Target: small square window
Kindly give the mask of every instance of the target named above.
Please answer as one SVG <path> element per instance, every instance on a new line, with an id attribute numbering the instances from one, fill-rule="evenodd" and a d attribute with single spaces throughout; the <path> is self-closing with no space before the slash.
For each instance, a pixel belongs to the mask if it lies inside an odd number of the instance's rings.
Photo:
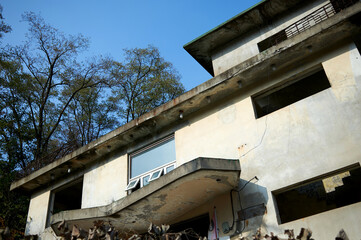
<path id="1" fill-rule="evenodd" d="M 131 181 L 130 181 L 126 189 L 126 190 L 130 190 L 136 188 L 137 187 L 139 182 L 139 178 Z"/>
<path id="2" fill-rule="evenodd" d="M 64 211 L 70 210 L 81 209 L 82 198 L 83 182 L 83 176 L 81 178 L 52 191 L 51 196 L 49 201 L 48 212 L 46 223 L 46 227 L 50 226 L 50 220 L 51 216 L 57 213 Z"/>
<path id="3" fill-rule="evenodd" d="M 53 191 L 54 199 L 52 214 L 55 214 L 59 212 L 69 210 L 79 209 L 81 208 L 82 196 L 83 182 L 83 178 L 82 178 Z"/>
<path id="4" fill-rule="evenodd" d="M 142 187 L 148 185 L 150 180 L 148 179 L 150 179 L 150 175 L 145 175 L 147 176 L 142 177 Z"/>
<path id="5" fill-rule="evenodd" d="M 161 175 L 163 171 L 163 169 L 160 169 L 152 173 L 150 178 L 149 181 L 152 181 L 158 179 Z"/>
<path id="6" fill-rule="evenodd" d="M 174 163 L 173 165 L 166 167 L 165 172 L 166 173 L 170 173 L 168 172 L 172 171 L 175 167 Z"/>

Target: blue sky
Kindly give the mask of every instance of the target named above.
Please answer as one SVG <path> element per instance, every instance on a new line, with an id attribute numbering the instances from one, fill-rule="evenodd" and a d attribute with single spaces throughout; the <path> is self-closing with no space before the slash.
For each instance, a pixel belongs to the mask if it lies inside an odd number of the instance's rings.
<path id="1" fill-rule="evenodd" d="M 182 76 L 182 82 L 188 91 L 212 77 L 209 73 L 205 70 L 183 49 L 183 45 L 189 42 L 260 1 L 257 0 L 147 0 L 57 0 L 2 0 L 0 4 L 3 6 L 3 13 L 5 20 L 13 29 L 12 33 L 4 35 L 3 43 L 14 45 L 19 44 L 24 41 L 27 30 L 27 24 L 21 21 L 21 14 L 26 11 L 39 12 L 46 22 L 67 34 L 76 34 L 80 33 L 90 38 L 90 47 L 85 56 L 103 55 L 112 57 L 117 60 L 122 60 L 122 49 L 138 47 L 143 48 L 150 44 L 159 48 L 162 56 L 168 61 L 172 62 L 174 66 Z"/>

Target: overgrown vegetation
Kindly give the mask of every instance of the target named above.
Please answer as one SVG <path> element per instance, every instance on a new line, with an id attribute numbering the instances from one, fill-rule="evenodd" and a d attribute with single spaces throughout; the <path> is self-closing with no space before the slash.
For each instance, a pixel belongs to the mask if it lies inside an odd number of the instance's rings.
<path id="1" fill-rule="evenodd" d="M 205 240 L 208 238 L 204 236 L 200 236 L 190 228 L 179 232 L 172 232 L 170 229 L 170 225 L 163 224 L 159 226 L 152 223 L 149 226 L 147 232 L 142 234 L 132 231 L 120 231 L 115 228 L 110 222 L 106 223 L 100 220 L 94 222 L 94 226 L 87 230 L 81 228 L 74 224 L 71 229 L 65 221 L 61 222 L 58 226 L 58 230 L 60 231 L 60 235 L 62 240 L 82 239 L 85 240 L 171 240 L 192 239 Z"/>
<path id="2" fill-rule="evenodd" d="M 158 49 L 153 46 L 124 50 L 124 60 L 120 61 L 102 57 L 92 57 L 81 62 L 78 56 L 89 48 L 89 39 L 81 35 L 67 35 L 47 24 L 41 16 L 28 12 L 23 15 L 23 20 L 30 24 L 24 45 L 15 46 L 4 46 L 1 42 L 0 64 L 0 217 L 5 225 L 13 229 L 24 230 L 28 204 L 28 198 L 8 190 L 12 181 L 46 165 L 51 162 L 94 140 L 117 127 L 178 96 L 184 92 L 184 88 L 180 81 L 180 76 L 170 63 L 162 58 Z M 12 29 L 5 23 L 0 5 L 0 39 Z"/>

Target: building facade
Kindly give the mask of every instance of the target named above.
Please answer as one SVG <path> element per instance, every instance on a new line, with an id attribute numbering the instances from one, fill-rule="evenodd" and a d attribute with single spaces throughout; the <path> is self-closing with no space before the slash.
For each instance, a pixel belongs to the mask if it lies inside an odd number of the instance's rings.
<path id="1" fill-rule="evenodd" d="M 312 234 L 313 239 L 333 239 L 338 236 L 344 239 L 358 239 L 361 235 L 361 58 L 361 2 L 353 0 L 290 0 L 265 0 L 184 46 L 186 50 L 214 77 L 184 94 L 45 167 L 12 184 L 11 189 L 31 194 L 26 230 L 26 235 L 39 235 L 41 239 L 52 239 L 62 234 L 58 227 L 62 221 L 88 230 L 98 220 L 108 222 L 120 231 L 146 232 L 150 223 L 172 225 L 174 230 L 191 227 L 202 236 L 209 234 L 210 221 L 217 228 L 220 239 L 251 239 L 273 234 L 286 239 L 285 230 L 294 230 L 295 236 L 304 227 L 303 234 Z"/>

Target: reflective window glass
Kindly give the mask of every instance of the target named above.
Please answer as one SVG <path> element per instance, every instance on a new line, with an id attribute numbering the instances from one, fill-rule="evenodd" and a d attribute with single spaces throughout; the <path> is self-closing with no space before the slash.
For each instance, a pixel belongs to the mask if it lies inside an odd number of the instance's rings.
<path id="1" fill-rule="evenodd" d="M 139 181 L 139 179 L 134 180 L 130 181 L 126 189 L 127 190 L 128 190 L 132 189 L 136 187 Z"/>
<path id="2" fill-rule="evenodd" d="M 146 175 L 148 176 L 143 177 L 143 186 L 145 186 L 149 184 L 150 175 Z"/>
<path id="3" fill-rule="evenodd" d="M 175 145 L 174 136 L 172 138 L 162 141 L 154 146 L 147 148 L 143 151 L 141 151 L 130 156 L 130 166 L 131 164 L 130 178 L 133 178 L 147 172 L 162 166 L 176 160 L 175 151 Z"/>
<path id="4" fill-rule="evenodd" d="M 157 171 L 152 173 L 151 176 L 150 181 L 154 180 L 160 177 L 161 173 L 162 173 L 163 169 L 159 169 L 161 170 L 157 170 Z"/>
<path id="5" fill-rule="evenodd" d="M 172 165 L 166 168 L 166 173 L 167 173 L 173 170 L 174 169 L 174 165 Z"/>

